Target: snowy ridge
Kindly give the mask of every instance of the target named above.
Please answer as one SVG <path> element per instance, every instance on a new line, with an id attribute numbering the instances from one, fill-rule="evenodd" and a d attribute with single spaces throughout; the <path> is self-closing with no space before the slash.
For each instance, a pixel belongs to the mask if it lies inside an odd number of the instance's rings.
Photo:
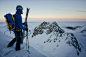
<path id="1" fill-rule="evenodd" d="M 70 46 L 74 47 L 77 53 L 78 57 L 81 51 L 82 51 L 82 47 L 81 44 L 79 44 L 79 42 L 77 41 L 77 38 L 74 35 L 73 33 L 67 33 L 62 29 L 58 25 L 56 22 L 54 22 L 50 24 L 49 22 L 46 22 L 45 21 L 39 25 L 39 26 L 35 27 L 32 37 L 38 36 L 37 35 L 41 35 L 41 34 L 45 33 L 46 35 L 49 35 L 48 38 L 46 38 L 46 40 L 44 41 L 44 43 L 52 43 L 52 42 L 56 42 L 57 43 L 55 46 L 57 47 L 59 47 L 61 44 L 60 43 L 63 43 L 63 44 L 65 43 L 65 44 L 68 44 Z M 55 50 L 56 48 L 52 49 Z M 64 41 L 65 41 L 65 42 Z M 58 44 L 59 43 L 59 44 Z"/>

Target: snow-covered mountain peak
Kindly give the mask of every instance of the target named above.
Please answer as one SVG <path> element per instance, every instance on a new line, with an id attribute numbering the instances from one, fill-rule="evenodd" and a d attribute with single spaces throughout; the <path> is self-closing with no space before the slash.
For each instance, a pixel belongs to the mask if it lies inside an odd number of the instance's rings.
<path id="1" fill-rule="evenodd" d="M 67 33 L 62 29 L 60 28 L 56 22 L 51 22 L 53 23 L 45 22 L 44 20 L 44 22 L 40 24 L 40 25 L 35 27 L 33 33 L 32 37 L 34 37 L 38 35 L 40 35 L 40 37 L 43 33 L 47 34 L 45 35 L 46 37 L 43 36 L 45 40 L 41 41 L 43 40 L 40 41 L 44 43 L 51 43 L 51 45 L 50 47 L 52 47 L 52 43 L 54 43 L 53 47 L 55 48 L 53 48 L 55 51 L 56 47 L 58 47 L 64 44 L 64 45 L 68 44 L 70 46 L 74 47 L 77 53 L 78 56 L 79 54 L 82 50 L 82 45 L 78 43 L 80 42 L 77 41 L 77 39 L 74 35 L 73 33 Z M 50 45 L 50 44 L 49 44 L 49 45 Z"/>
<path id="2" fill-rule="evenodd" d="M 60 33 L 64 33 L 64 30 L 60 28 L 56 22 L 51 23 L 43 21 L 45 22 L 41 23 L 38 27 L 35 27 L 32 37 L 36 36 L 36 35 L 44 33 L 49 34 L 52 32 Z"/>

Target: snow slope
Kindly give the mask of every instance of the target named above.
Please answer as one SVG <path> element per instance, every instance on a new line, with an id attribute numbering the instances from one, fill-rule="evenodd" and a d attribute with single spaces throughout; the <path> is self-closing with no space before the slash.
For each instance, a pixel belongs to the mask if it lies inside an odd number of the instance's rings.
<path id="1" fill-rule="evenodd" d="M 43 50 L 52 55 L 55 57 L 58 57 L 56 56 L 61 57 L 79 57 L 77 56 L 81 57 L 85 57 L 86 56 L 85 53 L 86 55 L 86 50 L 84 50 L 83 45 L 84 44 L 84 48 L 86 45 L 85 46 L 86 40 L 83 41 L 85 42 L 82 44 L 82 41 L 79 41 L 80 38 L 77 39 L 77 38 L 79 35 L 78 33 L 77 36 L 76 36 L 75 32 L 76 32 L 77 33 L 77 31 L 74 31 L 74 32 L 72 31 L 74 33 L 72 33 L 69 31 L 68 33 L 66 28 L 65 33 L 64 30 L 60 28 L 56 22 L 43 22 L 37 26 L 32 30 L 33 32 L 31 36 L 32 36 L 32 39 L 30 39 L 30 42 L 39 48 L 41 48 L 41 50 Z M 85 39 L 86 39 L 86 38 L 81 36 L 83 39 Z"/>
<path id="2" fill-rule="evenodd" d="M 63 22 L 65 21 L 60 22 L 62 21 L 57 21 L 55 22 L 59 24 L 58 25 L 56 29 L 51 32 L 50 33 L 49 29 L 38 29 L 39 31 L 37 35 L 37 31 L 33 37 L 34 29 L 37 28 L 42 28 L 38 26 L 44 22 L 39 22 L 33 21 L 35 22 L 29 22 L 29 27 L 28 25 L 29 29 L 29 33 L 28 37 L 29 35 L 29 41 L 30 47 L 29 51 L 30 49 L 31 54 L 29 54 L 24 50 L 26 49 L 23 49 L 19 51 L 18 52 L 14 51 L 15 47 L 15 44 L 12 48 L 11 46 L 11 50 L 13 50 L 13 52 L 8 55 L 4 56 L 6 57 L 6 56 L 10 57 L 14 56 L 14 57 L 18 56 L 16 57 L 22 57 L 26 56 L 24 57 L 30 57 L 28 56 L 33 57 L 86 57 L 86 50 L 85 52 L 86 46 L 86 31 L 85 33 L 86 26 L 84 26 L 86 23 L 81 22 L 79 23 L 79 22 L 75 22 L 75 23 L 70 21 L 69 23 L 69 21 Z M 6 50 L 6 46 L 14 36 L 14 35 L 11 31 L 11 35 L 9 31 L 7 31 L 7 28 L 5 23 L 3 22 L 1 22 L 0 25 L 0 56 L 2 56 L 3 47 L 5 51 Z M 79 25 L 80 23 L 80 26 L 83 28 L 77 28 L 73 30 L 65 28 L 69 26 L 73 27 L 76 26 L 77 26 Z M 51 28 L 48 26 L 52 24 L 52 22 L 49 22 L 49 25 L 46 26 L 45 27 Z M 25 38 L 24 41 L 24 45 L 22 46 L 25 46 Z M 59 28 L 59 30 L 61 31 L 57 32 Z M 3 31 L 5 31 L 5 35 L 4 33 Z M 5 38 L 5 42 L 4 40 L 3 38 Z M 79 51 L 79 55 L 77 54 Z M 69 37 L 69 38 L 66 37 L 70 36 Z M 81 51 L 79 50 L 80 48 L 81 50 Z M 61 32 L 63 33 L 58 33 Z M 65 32 L 62 32 L 63 31 Z"/>
<path id="3" fill-rule="evenodd" d="M 26 51 L 26 44 L 24 43 L 23 46 L 24 48 L 19 51 L 15 51 L 15 44 L 11 47 L 10 48 L 7 48 L 7 44 L 10 42 L 10 40 L 12 40 L 13 38 L 11 34 L 13 33 L 9 34 L 9 32 L 6 32 L 5 34 L 1 32 L 5 31 L 5 28 L 3 28 L 3 26 L 5 23 L 1 23 L 2 25 L 0 25 L 0 30 L 3 30 L 3 31 L 0 31 L 0 57 L 47 57 L 44 55 L 40 53 L 32 47 L 30 46 L 29 51 L 30 51 L 30 54 Z M 6 36 L 6 33 L 8 33 Z M 3 28 L 3 29 L 2 28 Z M 10 35 L 10 36 L 9 35 Z M 11 36 L 11 37 L 10 37 Z"/>

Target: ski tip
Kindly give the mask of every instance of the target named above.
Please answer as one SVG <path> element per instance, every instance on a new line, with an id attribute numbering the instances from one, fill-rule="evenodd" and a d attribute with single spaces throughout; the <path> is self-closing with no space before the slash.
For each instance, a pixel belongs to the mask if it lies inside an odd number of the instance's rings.
<path id="1" fill-rule="evenodd" d="M 27 10 L 30 10 L 30 8 L 27 8 Z"/>

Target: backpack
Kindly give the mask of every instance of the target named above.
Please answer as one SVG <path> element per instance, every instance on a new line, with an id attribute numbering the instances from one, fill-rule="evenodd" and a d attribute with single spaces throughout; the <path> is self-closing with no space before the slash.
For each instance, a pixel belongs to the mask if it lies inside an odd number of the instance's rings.
<path id="1" fill-rule="evenodd" d="M 5 17 L 7 26 L 10 31 L 16 30 L 15 29 L 15 20 L 13 15 L 9 13 L 4 16 Z"/>

